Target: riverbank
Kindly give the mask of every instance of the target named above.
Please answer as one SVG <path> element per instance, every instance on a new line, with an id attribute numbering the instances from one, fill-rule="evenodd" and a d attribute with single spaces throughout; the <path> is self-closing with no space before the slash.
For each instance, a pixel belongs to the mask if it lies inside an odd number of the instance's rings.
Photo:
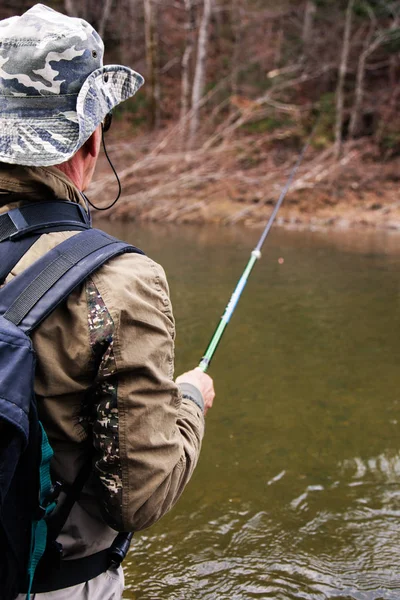
<path id="1" fill-rule="evenodd" d="M 96 214 L 96 218 L 116 219 L 184 224 L 205 224 L 210 223 L 228 226 L 239 224 L 246 227 L 261 227 L 265 224 L 298 157 L 298 149 L 281 142 L 285 136 L 275 133 L 274 136 L 247 136 L 213 148 L 203 148 L 189 153 L 169 148 L 167 152 L 160 142 L 143 138 L 136 141 L 120 140 L 110 145 L 110 154 L 120 176 L 123 188 L 122 197 L 112 210 Z M 384 158 L 370 142 L 359 140 L 345 145 L 340 162 L 333 159 L 333 147 L 322 150 L 311 148 L 292 185 L 277 217 L 276 224 L 299 228 L 370 228 L 400 230 L 400 157 Z M 103 156 L 88 195 L 101 205 L 109 204 L 117 190 L 115 178 Z"/>

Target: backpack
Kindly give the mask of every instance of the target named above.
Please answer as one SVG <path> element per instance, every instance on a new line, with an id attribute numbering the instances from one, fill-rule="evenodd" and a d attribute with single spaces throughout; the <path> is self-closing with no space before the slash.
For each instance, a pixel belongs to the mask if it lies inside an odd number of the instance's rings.
<path id="1" fill-rule="evenodd" d="M 43 210 L 43 203 L 13 210 L 0 217 L 0 281 L 4 281 L 6 275 L 43 231 L 75 230 L 80 231 L 48 252 L 0 289 L 0 596 L 1 600 L 14 600 L 20 591 L 22 582 L 29 599 L 35 571 L 48 545 L 49 522 L 56 506 L 59 489 L 51 480 L 50 463 L 53 453 L 42 425 L 39 420 L 34 390 L 35 356 L 30 334 L 67 296 L 93 272 L 112 257 L 127 252 L 143 253 L 138 249 L 96 229 L 92 229 L 86 213 L 75 204 L 68 202 L 46 203 Z M 90 472 L 91 464 L 84 468 L 72 485 L 73 493 L 58 527 L 52 529 L 54 542 Z"/>

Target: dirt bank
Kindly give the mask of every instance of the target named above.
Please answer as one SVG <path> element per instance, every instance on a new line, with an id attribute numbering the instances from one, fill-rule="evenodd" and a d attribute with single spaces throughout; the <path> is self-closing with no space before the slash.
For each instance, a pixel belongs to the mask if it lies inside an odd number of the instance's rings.
<path id="1" fill-rule="evenodd" d="M 225 226 L 241 225 L 249 227 L 260 227 L 265 224 L 294 165 L 299 152 L 280 145 L 270 139 L 253 137 L 241 139 L 223 147 L 187 153 L 177 152 L 154 152 L 154 143 L 115 142 L 110 151 L 123 184 L 123 195 L 113 210 L 96 214 L 97 218 L 138 220 L 181 224 L 190 223 L 216 223 Z M 374 228 L 400 230 L 400 157 L 383 158 L 372 144 L 359 140 L 345 146 L 340 161 L 334 161 L 332 149 L 312 149 L 299 170 L 277 217 L 277 224 L 307 228 L 325 227 L 334 228 Z M 89 195 L 101 204 L 108 204 L 117 190 L 115 179 L 104 159 L 102 159 Z"/>

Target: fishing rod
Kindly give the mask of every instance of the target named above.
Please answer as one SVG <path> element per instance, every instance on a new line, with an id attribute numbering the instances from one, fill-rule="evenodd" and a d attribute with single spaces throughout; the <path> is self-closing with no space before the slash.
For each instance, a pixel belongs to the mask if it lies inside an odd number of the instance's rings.
<path id="1" fill-rule="evenodd" d="M 251 272 L 257 260 L 261 259 L 261 249 L 267 237 L 281 205 L 291 185 L 299 167 L 310 144 L 316 128 L 319 118 L 313 128 L 306 143 L 301 151 L 297 160 L 289 175 L 288 179 L 280 194 L 278 201 L 256 246 L 252 251 L 250 258 L 239 280 L 227 306 L 200 362 L 198 366 L 203 372 L 207 372 L 214 354 L 225 330 L 236 307 L 247 282 Z"/>

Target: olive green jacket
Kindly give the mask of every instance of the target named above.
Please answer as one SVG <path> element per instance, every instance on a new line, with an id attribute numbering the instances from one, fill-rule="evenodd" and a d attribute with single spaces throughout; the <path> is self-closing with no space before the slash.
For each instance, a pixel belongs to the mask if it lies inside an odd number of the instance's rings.
<path id="1" fill-rule="evenodd" d="M 98 270 L 39 326 L 32 336 L 37 358 L 35 385 L 39 414 L 55 453 L 52 466 L 56 477 L 68 483 L 72 482 L 89 453 L 93 453 L 93 473 L 78 503 L 74 507 L 59 539 L 63 545 L 66 558 L 78 558 L 109 547 L 117 531 L 136 531 L 150 526 L 172 507 L 182 492 L 197 463 L 204 430 L 204 419 L 201 409 L 189 399 L 184 398 L 174 380 L 174 322 L 164 270 L 148 257 L 137 254 L 125 254 L 112 259 Z M 1 213 L 27 201 L 65 199 L 84 204 L 81 195 L 68 178 L 56 168 L 32 168 L 0 164 L 0 202 L 3 194 Z M 9 277 L 17 275 L 44 253 L 76 232 L 53 232 L 40 237 L 13 270 Z"/>

